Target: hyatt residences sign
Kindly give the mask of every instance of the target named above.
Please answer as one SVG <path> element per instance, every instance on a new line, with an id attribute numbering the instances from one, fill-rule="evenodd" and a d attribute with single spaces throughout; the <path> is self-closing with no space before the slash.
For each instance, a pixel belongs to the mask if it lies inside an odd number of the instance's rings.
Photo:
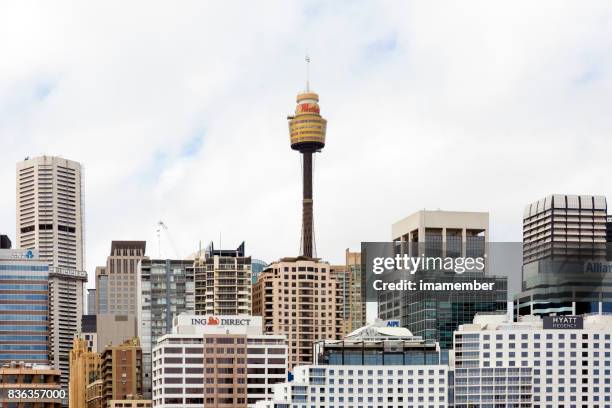
<path id="1" fill-rule="evenodd" d="M 583 316 L 544 316 L 543 319 L 543 329 L 565 329 L 576 330 L 583 329 Z"/>

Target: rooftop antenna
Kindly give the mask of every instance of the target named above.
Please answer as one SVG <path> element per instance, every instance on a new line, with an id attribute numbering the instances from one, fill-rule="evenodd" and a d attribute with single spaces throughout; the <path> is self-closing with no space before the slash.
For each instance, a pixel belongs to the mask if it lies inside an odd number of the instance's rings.
<path id="1" fill-rule="evenodd" d="M 308 54 L 308 52 L 305 57 L 306 67 L 306 92 L 310 92 L 309 83 L 309 70 L 310 58 Z"/>

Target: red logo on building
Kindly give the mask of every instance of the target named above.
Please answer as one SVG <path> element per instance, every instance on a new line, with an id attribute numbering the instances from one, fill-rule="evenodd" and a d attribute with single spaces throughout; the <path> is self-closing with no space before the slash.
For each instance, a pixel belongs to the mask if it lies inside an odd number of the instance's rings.
<path id="1" fill-rule="evenodd" d="M 218 325 L 219 323 L 219 319 L 213 316 L 209 316 L 207 325 Z"/>
<path id="2" fill-rule="evenodd" d="M 320 109 L 318 105 L 314 104 L 306 103 L 304 103 L 299 105 L 299 112 L 302 113 L 314 113 L 318 114 L 320 113 Z"/>

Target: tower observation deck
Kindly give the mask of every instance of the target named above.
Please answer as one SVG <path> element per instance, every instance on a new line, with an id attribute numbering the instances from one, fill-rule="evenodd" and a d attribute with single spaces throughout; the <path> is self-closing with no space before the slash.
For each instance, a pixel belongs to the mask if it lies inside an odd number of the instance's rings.
<path id="1" fill-rule="evenodd" d="M 313 189 L 312 185 L 313 163 L 313 153 L 320 152 L 325 145 L 326 128 L 327 122 L 320 114 L 318 94 L 310 91 L 308 83 L 306 91 L 297 95 L 297 104 L 294 115 L 288 116 L 291 148 L 300 152 L 303 160 L 303 201 L 301 247 L 301 256 L 315 258 L 314 244 Z"/>

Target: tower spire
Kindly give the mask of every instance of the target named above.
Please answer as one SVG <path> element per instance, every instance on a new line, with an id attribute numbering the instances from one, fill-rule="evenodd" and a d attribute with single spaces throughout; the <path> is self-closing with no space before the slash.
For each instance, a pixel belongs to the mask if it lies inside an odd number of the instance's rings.
<path id="1" fill-rule="evenodd" d="M 298 151 L 302 154 L 303 184 L 302 217 L 301 255 L 310 258 L 316 257 L 315 248 L 313 206 L 313 154 L 321 151 L 325 145 L 326 127 L 327 121 L 320 115 L 319 96 L 314 92 L 310 91 L 309 82 L 309 68 L 310 58 L 307 54 L 305 59 L 307 71 L 306 91 L 297 95 L 295 114 L 288 116 L 289 124 L 291 148 Z"/>
<path id="2" fill-rule="evenodd" d="M 305 57 L 306 67 L 306 92 L 310 92 L 309 81 L 309 72 L 310 58 L 307 52 Z"/>

